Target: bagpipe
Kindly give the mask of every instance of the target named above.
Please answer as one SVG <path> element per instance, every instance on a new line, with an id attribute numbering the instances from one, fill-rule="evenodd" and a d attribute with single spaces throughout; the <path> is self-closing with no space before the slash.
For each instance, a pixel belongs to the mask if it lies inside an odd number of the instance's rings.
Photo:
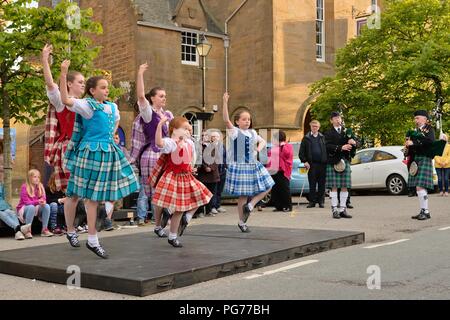
<path id="1" fill-rule="evenodd" d="M 352 139 L 356 142 L 357 140 L 356 136 L 354 134 L 352 129 L 350 128 L 346 128 L 345 130 L 345 134 L 346 136 L 349 140 Z M 350 154 L 351 158 L 354 158 L 356 154 L 356 144 L 354 145 L 352 145 L 352 150 L 351 148 Z"/>
<path id="2" fill-rule="evenodd" d="M 432 159 L 436 156 L 442 156 L 445 146 L 447 142 L 444 140 L 435 140 L 431 145 L 424 153 L 425 156 Z M 417 130 L 413 130 L 411 129 L 407 131 L 406 136 L 406 140 L 418 141 L 423 140 L 427 137 L 425 135 L 430 131 L 431 127 L 428 123 L 423 129 Z M 410 156 L 409 148 L 405 146 L 402 150 L 404 154 L 405 159 Z M 442 133 L 440 135 L 442 138 Z"/>
<path id="3" fill-rule="evenodd" d="M 345 125 L 343 109 L 348 107 L 343 103 L 339 103 L 338 107 L 339 109 L 339 113 L 341 114 L 342 120 L 342 125 L 345 129 L 345 134 L 348 139 L 348 140 L 352 139 L 356 142 L 357 141 L 357 137 L 354 134 L 352 129 L 350 128 L 345 128 Z M 351 158 L 354 158 L 356 154 L 357 145 L 355 144 L 356 145 L 352 145 L 352 150 L 351 148 L 350 154 Z"/>

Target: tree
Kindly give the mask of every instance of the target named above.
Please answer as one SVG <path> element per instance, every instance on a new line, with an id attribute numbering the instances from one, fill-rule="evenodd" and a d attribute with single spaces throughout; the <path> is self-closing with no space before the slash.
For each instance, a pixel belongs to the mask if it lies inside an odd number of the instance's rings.
<path id="1" fill-rule="evenodd" d="M 345 47 L 338 51 L 336 62 L 336 76 L 325 78 L 313 84 L 310 92 L 318 96 L 312 105 L 312 114 L 327 123 L 330 112 L 341 107 L 347 124 L 351 124 L 355 128 L 359 135 L 371 140 L 375 139 L 384 144 L 403 144 L 406 131 L 413 126 L 412 113 L 419 108 L 431 111 L 441 98 L 444 115 L 444 127 L 449 131 L 450 119 L 449 99 L 450 41 L 450 2 L 439 0 L 385 0 L 386 10 L 381 14 L 381 28 L 364 28 L 361 35 L 351 40 Z"/>
<path id="2" fill-rule="evenodd" d="M 54 48 L 54 63 L 52 67 L 52 73 L 58 77 L 60 61 L 67 58 L 71 59 L 73 69 L 80 71 L 86 75 L 94 71 L 92 63 L 99 51 L 99 47 L 93 47 L 87 34 L 98 34 L 102 32 L 101 25 L 92 21 L 92 9 L 79 11 L 79 21 L 76 15 L 70 15 L 77 10 L 71 10 L 69 2 L 63 1 L 53 9 L 42 7 L 30 7 L 32 0 L 3 1 L 0 8 L 0 102 L 4 131 L 4 170 L 5 197 L 9 202 L 11 198 L 11 170 L 10 137 L 10 119 L 29 124 L 41 122 L 48 105 L 45 90 L 45 85 L 39 60 L 41 51 L 45 43 L 51 43 Z"/>

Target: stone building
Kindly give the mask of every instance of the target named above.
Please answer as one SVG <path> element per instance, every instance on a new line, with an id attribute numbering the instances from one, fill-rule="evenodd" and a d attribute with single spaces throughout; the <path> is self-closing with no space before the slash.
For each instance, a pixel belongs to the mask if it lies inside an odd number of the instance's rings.
<path id="1" fill-rule="evenodd" d="M 94 37 L 95 44 L 103 47 L 95 66 L 112 71 L 114 85 L 133 86 L 139 64 L 147 62 L 151 65 L 145 76 L 146 90 L 158 85 L 167 89 L 168 109 L 177 115 L 184 115 L 195 121 L 195 114 L 202 111 L 202 73 L 200 59 L 195 50 L 195 43 L 204 34 L 212 47 L 206 61 L 205 106 L 209 113 L 216 104 L 220 112 L 204 125 L 209 128 L 224 128 L 221 113 L 222 97 L 225 90 L 230 92 L 230 116 L 243 107 L 251 111 L 254 129 L 285 129 L 291 141 L 301 140 L 310 120 L 309 107 L 312 100 L 309 87 L 314 81 L 333 74 L 336 51 L 358 34 L 360 28 L 374 10 L 370 5 L 381 6 L 381 0 L 152 0 L 77 0 L 81 8 L 91 7 L 94 11 L 94 19 L 103 24 L 104 34 Z M 133 108 L 134 91 L 120 100 L 121 126 L 125 134 L 128 148 L 130 144 L 132 122 L 136 114 Z M 41 0 L 40 5 L 54 6 L 59 0 Z"/>

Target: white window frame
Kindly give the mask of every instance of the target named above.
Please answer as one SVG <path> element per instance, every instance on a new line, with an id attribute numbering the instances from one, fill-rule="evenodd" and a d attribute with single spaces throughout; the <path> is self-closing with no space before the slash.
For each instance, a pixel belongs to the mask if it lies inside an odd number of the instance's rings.
<path id="1" fill-rule="evenodd" d="M 378 1 L 376 0 L 371 0 L 371 5 L 372 9 L 374 5 L 375 6 L 375 10 L 370 13 L 377 13 L 378 9 Z"/>
<path id="2" fill-rule="evenodd" d="M 195 45 L 184 43 L 183 42 L 184 35 L 188 36 L 188 33 L 192 39 L 194 34 L 196 37 L 196 42 L 198 42 L 199 38 L 199 34 L 195 32 L 183 32 L 185 31 L 181 32 L 181 63 L 185 65 L 188 65 L 199 66 L 199 56 Z M 183 60 L 183 55 L 184 49 L 187 47 L 193 47 L 195 51 L 195 55 L 196 61 L 193 61 Z"/>
<path id="3" fill-rule="evenodd" d="M 316 0 L 316 22 L 315 26 L 316 30 L 315 34 L 316 36 L 316 44 L 315 48 L 316 56 L 316 61 L 321 62 L 325 62 L 325 0 Z M 319 32 L 321 35 L 321 43 L 317 43 L 317 36 Z M 319 46 L 321 49 L 321 56 L 317 56 L 317 52 Z M 317 26 L 319 22 L 321 26 L 321 27 L 319 31 L 317 31 Z M 319 17 L 318 13 L 319 9 L 320 9 L 322 13 L 321 17 Z"/>

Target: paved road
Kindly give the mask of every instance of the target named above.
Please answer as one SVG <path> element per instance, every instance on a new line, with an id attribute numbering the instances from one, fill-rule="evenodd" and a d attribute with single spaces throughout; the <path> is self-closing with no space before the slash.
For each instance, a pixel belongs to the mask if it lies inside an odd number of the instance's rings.
<path id="1" fill-rule="evenodd" d="M 304 203 L 293 214 L 273 213 L 269 207 L 260 212 L 254 212 L 249 221 L 250 225 L 301 228 L 366 231 L 366 243 L 362 245 L 331 251 L 208 282 L 147 297 L 143 299 L 362 299 L 450 299 L 450 229 L 444 229 L 450 226 L 450 199 L 432 195 L 430 201 L 432 219 L 420 222 L 409 218 L 417 211 L 417 198 L 375 195 L 353 197 L 355 208 L 350 211 L 354 218 L 337 220 L 331 219 L 329 209 L 306 209 Z M 63 286 L 4 275 L 0 275 L 0 299 L 136 299 L 135 297 L 87 289 L 70 290 Z M 20 242 L 7 238 L 0 238 L 0 250 L 4 250 L 66 241 L 61 238 L 36 238 L 32 240 Z M 236 224 L 236 208 L 229 205 L 227 213 L 210 218 L 197 219 L 192 223 Z M 151 232 L 151 225 L 137 229 L 123 229 L 108 233 L 102 232 L 100 237 L 121 235 L 136 232 Z M 367 279 L 372 276 L 370 283 L 376 287 L 373 270 L 380 271 L 380 289 L 368 290 Z M 367 273 L 368 266 L 375 266 L 371 273 Z M 390 246 L 383 244 L 393 242 Z"/>

